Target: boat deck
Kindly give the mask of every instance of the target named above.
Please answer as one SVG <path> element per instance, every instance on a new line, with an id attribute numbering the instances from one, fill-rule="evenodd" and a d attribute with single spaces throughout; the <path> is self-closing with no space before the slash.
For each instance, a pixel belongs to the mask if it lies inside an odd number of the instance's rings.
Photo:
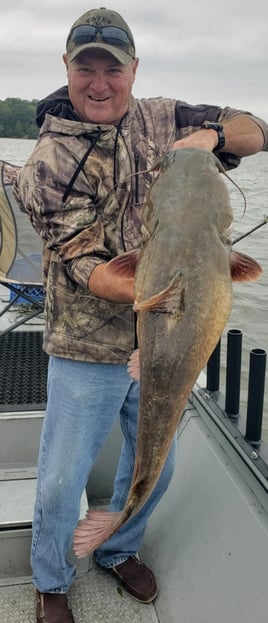
<path id="1" fill-rule="evenodd" d="M 70 591 L 69 602 L 71 606 L 76 623 L 116 623 L 120 622 L 129 623 L 160 623 L 153 605 L 142 605 L 130 598 L 111 576 L 103 571 L 93 567 L 82 577 L 76 580 Z M 0 588 L 0 623 L 35 623 L 35 596 L 31 584 L 22 585 L 8 586 Z"/>
<path id="2" fill-rule="evenodd" d="M 143 623 L 177 623 L 178 619 L 186 623 L 231 623 L 235 620 L 251 623 L 254 618 L 265 621 L 267 616 L 268 596 L 267 564 L 268 558 L 268 494 L 261 477 L 257 479 L 247 465 L 244 457 L 238 457 L 234 448 L 231 448 L 213 422 L 206 422 L 211 416 L 200 400 L 197 389 L 192 401 L 200 404 L 198 409 L 191 403 L 185 413 L 178 432 L 178 445 L 177 468 L 172 484 L 150 520 L 140 555 L 154 569 L 160 588 L 159 596 L 154 604 L 142 605 L 131 598 L 113 577 L 95 566 L 91 559 L 86 563 L 87 567 L 81 570 L 70 592 L 70 600 L 76 623 L 114 623 L 131 621 Z M 0 581 L 0 623 L 34 623 L 34 594 L 30 576 L 19 576 L 3 577 Z M 30 546 L 30 528 L 28 528 L 28 544 L 24 553 L 25 557 Z M 2 537 L 7 544 L 7 535 L 3 527 Z M 17 555 L 22 556 L 21 547 L 16 547 Z M 96 475 L 101 466 L 96 464 Z"/>
<path id="3" fill-rule="evenodd" d="M 268 468 L 263 456 L 265 448 L 257 449 L 240 442 L 240 433 L 205 389 L 205 377 L 202 373 L 193 390 L 179 427 L 176 471 L 170 487 L 150 519 L 140 554 L 143 560 L 154 570 L 160 589 L 159 596 L 153 604 L 143 605 L 131 598 L 116 579 L 96 566 L 90 557 L 79 561 L 77 578 L 70 591 L 70 601 L 76 623 L 137 623 L 224 623 L 266 621 L 268 608 Z M 0 623 L 35 623 L 35 598 L 30 576 L 29 557 L 38 445 L 44 411 L 35 404 L 25 409 L 9 407 L 0 413 Z M 121 441 L 120 425 L 116 425 L 92 472 L 81 506 L 82 517 L 87 506 L 106 502 L 110 495 Z M 7 358 L 9 354 L 1 352 L 0 356 Z M 30 330 L 37 331 L 36 323 Z"/>

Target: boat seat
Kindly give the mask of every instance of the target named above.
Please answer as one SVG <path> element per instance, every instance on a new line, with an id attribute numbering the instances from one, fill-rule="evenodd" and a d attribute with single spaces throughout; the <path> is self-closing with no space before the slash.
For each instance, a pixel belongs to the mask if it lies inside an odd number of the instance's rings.
<path id="1" fill-rule="evenodd" d="M 18 306 L 24 303 L 23 308 L 13 321 L 6 323 L 1 322 L 0 335 L 8 333 L 32 318 L 41 314 L 44 309 L 44 297 L 42 279 L 42 240 L 33 228 L 27 215 L 20 208 L 12 191 L 12 186 L 20 167 L 0 160 L 0 284 L 9 290 L 9 302 L 1 309 L 0 319 L 3 320 L 4 315 L 12 311 L 18 310 Z M 10 321 L 11 314 L 7 317 Z"/>

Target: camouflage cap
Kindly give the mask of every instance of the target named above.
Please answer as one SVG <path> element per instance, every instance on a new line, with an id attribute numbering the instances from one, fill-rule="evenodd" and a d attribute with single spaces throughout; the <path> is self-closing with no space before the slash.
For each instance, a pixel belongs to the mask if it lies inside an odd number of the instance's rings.
<path id="1" fill-rule="evenodd" d="M 98 9 L 92 9 L 81 16 L 73 25 L 68 36 L 66 46 L 67 56 L 69 61 L 73 61 L 82 51 L 96 48 L 103 49 L 110 53 L 122 64 L 129 64 L 135 57 L 135 46 L 133 36 L 129 27 L 120 14 L 114 11 L 102 7 Z"/>

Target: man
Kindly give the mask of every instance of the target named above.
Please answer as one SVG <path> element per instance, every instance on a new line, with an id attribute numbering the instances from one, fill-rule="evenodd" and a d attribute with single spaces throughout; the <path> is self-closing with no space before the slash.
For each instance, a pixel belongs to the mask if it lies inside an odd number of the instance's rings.
<path id="1" fill-rule="evenodd" d="M 44 241 L 44 283 L 46 291 L 46 316 L 43 347 L 49 356 L 47 409 L 40 446 L 37 492 L 33 528 L 32 555 L 33 582 L 37 591 L 37 621 L 45 623 L 65 623 L 74 621 L 67 599 L 67 593 L 76 571 L 67 556 L 79 516 L 80 500 L 91 468 L 119 413 L 124 439 L 115 480 L 110 510 L 118 511 L 124 506 L 131 480 L 134 459 L 139 395 L 139 385 L 128 376 L 127 363 L 135 344 L 135 322 L 132 307 L 134 297 L 133 278 L 116 276 L 110 269 L 110 260 L 117 255 L 140 245 L 143 206 L 154 175 L 150 170 L 155 161 L 170 148 L 197 147 L 216 152 L 226 168 L 238 166 L 240 158 L 268 148 L 268 128 L 264 122 L 248 113 L 218 106 L 191 106 L 185 102 L 161 98 L 137 100 L 131 95 L 138 65 L 133 36 L 127 24 L 118 13 L 103 8 L 89 11 L 75 22 L 70 31 L 64 58 L 69 84 L 39 103 L 36 120 L 41 127 L 39 140 L 32 155 L 18 176 L 15 192 Z M 175 446 L 174 441 L 159 481 L 143 509 L 95 552 L 96 563 L 107 568 L 120 579 L 129 593 L 144 603 L 152 602 L 159 593 L 154 574 L 137 556 L 148 519 L 170 482 L 174 468 Z"/>

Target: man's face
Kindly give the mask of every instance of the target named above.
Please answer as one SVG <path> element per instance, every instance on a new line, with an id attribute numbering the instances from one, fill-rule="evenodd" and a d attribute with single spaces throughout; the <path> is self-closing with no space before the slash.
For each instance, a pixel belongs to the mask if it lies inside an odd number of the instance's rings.
<path id="1" fill-rule="evenodd" d="M 69 96 L 75 111 L 82 120 L 102 124 L 112 124 L 119 121 L 128 109 L 130 95 L 135 78 L 136 71 L 138 64 L 138 59 L 133 60 L 129 65 L 122 65 L 110 54 L 103 50 L 92 50 L 89 52 L 82 52 L 74 61 L 69 62 L 65 54 L 63 57 L 67 69 Z"/>

